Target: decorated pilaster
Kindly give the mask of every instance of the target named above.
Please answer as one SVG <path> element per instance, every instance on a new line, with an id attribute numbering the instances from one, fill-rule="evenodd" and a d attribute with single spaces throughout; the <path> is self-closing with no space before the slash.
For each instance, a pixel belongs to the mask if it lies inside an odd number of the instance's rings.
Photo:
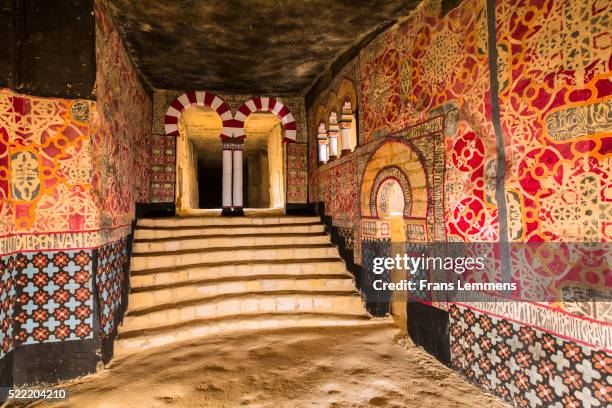
<path id="1" fill-rule="evenodd" d="M 344 154 L 350 153 L 352 151 L 351 140 L 351 129 L 353 117 L 352 107 L 349 101 L 345 101 L 342 109 L 342 113 L 340 121 L 341 141 L 342 150 L 341 153 Z"/>
<path id="2" fill-rule="evenodd" d="M 329 143 L 329 160 L 335 160 L 338 156 L 338 137 L 339 131 L 337 115 L 334 111 L 330 116 L 329 123 L 328 135 Z"/>
<path id="3" fill-rule="evenodd" d="M 317 140 L 318 142 L 318 161 L 320 165 L 327 163 L 329 159 L 328 148 L 328 141 L 327 132 L 325 128 L 325 124 L 321 123 L 318 130 Z"/>

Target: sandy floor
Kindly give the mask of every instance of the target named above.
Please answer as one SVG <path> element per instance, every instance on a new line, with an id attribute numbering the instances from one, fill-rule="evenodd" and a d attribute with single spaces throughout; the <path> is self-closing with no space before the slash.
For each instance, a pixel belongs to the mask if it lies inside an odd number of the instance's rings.
<path id="1" fill-rule="evenodd" d="M 81 407 L 233 407 L 237 406 L 260 407 L 366 407 L 374 406 L 395 407 L 507 407 L 495 398 L 482 393 L 433 359 L 422 350 L 404 341 L 393 342 L 397 329 L 386 326 L 377 328 L 335 328 L 306 331 L 302 329 L 259 333 L 182 343 L 171 348 L 148 351 L 115 360 L 109 369 L 67 384 L 70 394 L 69 402 L 52 406 Z"/>

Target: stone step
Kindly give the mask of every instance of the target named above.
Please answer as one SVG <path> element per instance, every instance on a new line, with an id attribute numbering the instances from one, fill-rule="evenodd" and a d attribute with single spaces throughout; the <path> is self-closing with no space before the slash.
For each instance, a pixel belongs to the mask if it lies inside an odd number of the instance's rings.
<path id="1" fill-rule="evenodd" d="M 294 328 L 312 328 L 336 326 L 389 325 L 393 324 L 390 319 L 371 319 L 364 314 L 342 315 L 307 313 L 299 314 L 265 314 L 227 317 L 219 319 L 212 319 L 194 320 L 186 323 L 154 329 L 135 331 L 120 334 L 115 343 L 114 350 L 115 355 L 130 353 L 153 347 L 166 345 L 171 343 L 215 335 L 243 332 L 249 330 L 264 330 Z"/>
<path id="2" fill-rule="evenodd" d="M 351 292 L 356 288 L 353 279 L 344 273 L 340 275 L 328 275 L 323 277 L 319 275 L 296 276 L 276 275 L 229 278 L 221 280 L 217 279 L 191 282 L 182 282 L 175 284 L 133 289 L 129 296 L 130 311 L 134 312 L 153 307 L 161 307 L 162 305 L 230 294 L 267 292 L 274 291 L 328 291 L 339 292 L 346 291 Z"/>
<path id="3" fill-rule="evenodd" d="M 287 276 L 312 275 L 322 275 L 320 276 L 343 274 L 351 276 L 346 270 L 345 265 L 340 259 L 307 259 L 282 262 L 272 262 L 265 260 L 255 262 L 246 261 L 220 265 L 196 265 L 187 267 L 152 269 L 133 272 L 130 279 L 131 288 L 141 288 L 164 285 L 171 285 L 183 282 L 233 278 L 244 278 L 261 275 L 283 275 Z"/>
<path id="4" fill-rule="evenodd" d="M 319 223 L 313 223 L 311 224 L 296 224 L 258 225 L 208 226 L 174 227 L 153 227 L 139 226 L 135 231 L 135 239 L 150 239 L 173 238 L 196 236 L 230 236 L 250 234 L 290 234 L 313 233 L 324 233 L 324 226 Z"/>
<path id="5" fill-rule="evenodd" d="M 215 217 L 191 216 L 139 220 L 134 241 L 130 281 L 129 308 L 121 326 L 115 348 L 115 354 L 137 351 L 146 348 L 209 335 L 242 331 L 301 327 L 346 326 L 381 323 L 370 319 L 356 290 L 353 276 L 348 272 L 336 248 L 332 246 L 318 217 L 269 216 L 265 217 Z"/>
<path id="6" fill-rule="evenodd" d="M 318 258 L 339 258 L 338 250 L 330 244 L 316 244 L 312 245 L 282 245 L 251 247 L 225 248 L 215 248 L 175 251 L 157 252 L 145 254 L 135 254 L 132 258 L 131 271 L 139 271 L 155 268 L 166 268 L 209 263 L 216 264 L 225 262 L 230 263 L 238 261 L 307 259 Z"/>
<path id="7" fill-rule="evenodd" d="M 302 234 L 240 234 L 232 235 L 200 236 L 177 238 L 147 239 L 138 239 L 134 241 L 133 253 L 143 253 L 213 248 L 228 248 L 230 251 L 237 247 L 245 247 L 283 245 L 318 244 L 330 244 L 329 237 L 322 233 L 304 233 Z"/>
<path id="8" fill-rule="evenodd" d="M 249 315 L 267 313 L 312 313 L 352 315 L 365 311 L 360 297 L 355 291 L 336 292 L 316 291 L 271 291 L 268 292 L 229 294 L 177 303 L 166 304 L 136 311 L 130 309 L 126 315 L 123 324 L 120 328 L 120 333 L 126 333 L 131 331 L 149 329 L 182 323 L 198 319 L 214 319 L 240 315 Z"/>
<path id="9" fill-rule="evenodd" d="M 260 217 L 214 217 L 192 216 L 186 216 L 182 217 L 157 218 L 149 219 L 139 219 L 136 226 L 163 227 L 207 226 L 225 226 L 248 225 L 252 225 L 256 226 L 261 225 L 311 224 L 320 222 L 320 218 L 313 216 L 282 216 Z"/>

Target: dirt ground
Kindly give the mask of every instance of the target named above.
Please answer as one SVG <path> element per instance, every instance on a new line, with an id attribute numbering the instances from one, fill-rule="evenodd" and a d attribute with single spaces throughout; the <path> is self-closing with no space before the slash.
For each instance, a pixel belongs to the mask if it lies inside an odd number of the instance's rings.
<path id="1" fill-rule="evenodd" d="M 148 350 L 114 360 L 110 367 L 98 373 L 63 384 L 69 389 L 70 397 L 67 402 L 51 404 L 38 403 L 31 406 L 42 406 L 91 408 L 98 407 L 247 407 L 465 407 L 509 407 L 494 397 L 486 395 L 405 339 L 394 341 L 398 330 L 390 325 L 377 327 L 301 329 L 253 333 L 191 341 L 164 348 Z"/>

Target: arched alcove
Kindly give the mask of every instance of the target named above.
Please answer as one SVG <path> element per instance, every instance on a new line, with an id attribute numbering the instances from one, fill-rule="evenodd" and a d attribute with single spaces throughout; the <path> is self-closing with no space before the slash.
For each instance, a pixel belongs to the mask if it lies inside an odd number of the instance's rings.
<path id="1" fill-rule="evenodd" d="M 176 166 L 176 178 L 175 199 L 178 213 L 200 208 L 221 208 L 222 190 L 222 143 L 231 141 L 232 137 L 231 125 L 233 117 L 229 107 L 223 100 L 213 93 L 205 91 L 189 91 L 176 98 L 167 109 L 164 119 L 164 129 L 167 136 L 172 137 L 177 137 L 176 148 L 177 155 Z"/>
<path id="2" fill-rule="evenodd" d="M 284 151 L 282 142 L 283 134 L 281 123 L 277 116 L 269 112 L 255 112 L 247 117 L 244 125 L 245 131 L 245 142 L 242 149 L 243 153 L 244 191 L 244 206 L 250 208 L 282 208 L 285 203 L 285 190 L 284 179 L 285 175 L 284 156 Z"/>
<path id="3" fill-rule="evenodd" d="M 221 208 L 222 186 L 222 145 L 219 139 L 219 134 L 222 129 L 222 121 L 219 116 L 213 109 L 197 106 L 184 111 L 179 120 L 179 135 L 176 142 L 177 159 L 176 163 L 177 181 L 177 211 L 182 212 L 195 209 L 208 209 Z"/>
<path id="4" fill-rule="evenodd" d="M 387 178 L 380 186 L 376 194 L 376 198 L 377 214 L 382 218 L 386 218 L 403 217 L 405 206 L 406 208 L 406 203 L 402 187 L 396 178 Z"/>
<path id="5" fill-rule="evenodd" d="M 364 172 L 360 191 L 361 215 L 370 218 L 379 218 L 376 204 L 376 196 L 380 188 L 388 178 L 393 178 L 401 187 L 405 202 L 403 214 L 404 218 L 417 218 L 426 221 L 428 197 L 426 173 L 418 153 L 409 143 L 401 140 L 391 140 L 382 144 L 371 154 Z M 390 167 L 388 163 L 394 163 Z"/>

